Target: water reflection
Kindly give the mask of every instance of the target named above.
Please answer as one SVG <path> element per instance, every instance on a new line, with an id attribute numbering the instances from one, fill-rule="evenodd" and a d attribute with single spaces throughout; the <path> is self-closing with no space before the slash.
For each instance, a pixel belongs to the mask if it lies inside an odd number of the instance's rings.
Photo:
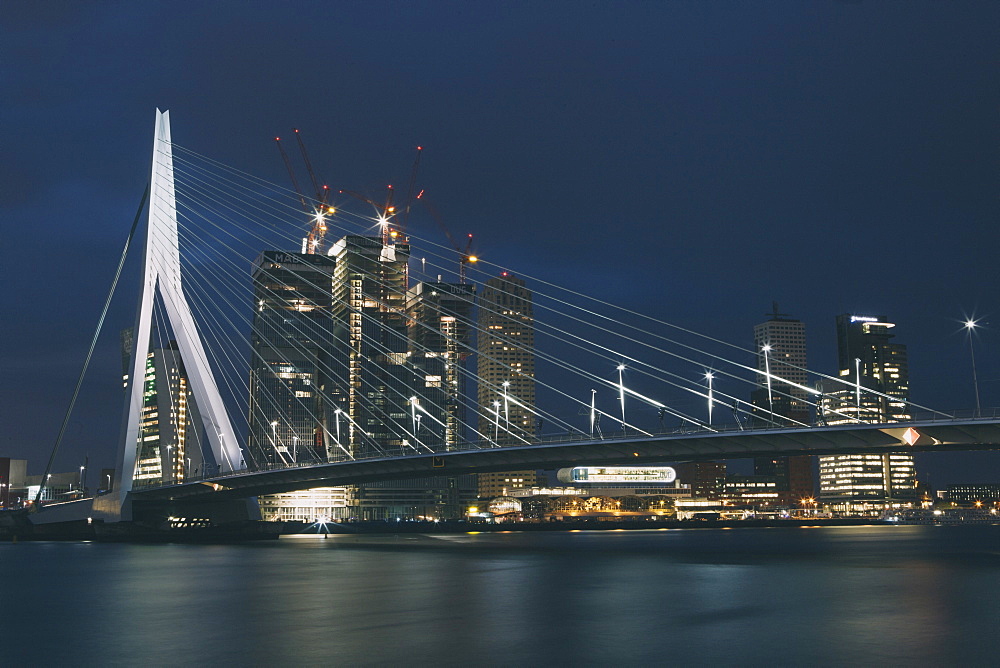
<path id="1" fill-rule="evenodd" d="M 157 546 L 33 543 L 0 544 L 5 607 L 4 638 L 9 640 L 3 664 L 52 663 L 181 665 L 195 663 L 416 665 L 665 663 L 902 664 L 992 663 L 999 651 L 993 625 L 1000 608 L 1000 527 L 845 527 L 837 528 L 455 535 L 440 537 L 342 537 L 298 539 L 246 546 Z"/>

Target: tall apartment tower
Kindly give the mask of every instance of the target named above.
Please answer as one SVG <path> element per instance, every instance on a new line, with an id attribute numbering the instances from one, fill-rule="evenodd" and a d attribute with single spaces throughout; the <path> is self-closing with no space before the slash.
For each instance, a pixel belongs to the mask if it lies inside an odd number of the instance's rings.
<path id="1" fill-rule="evenodd" d="M 203 435 L 197 426 L 202 424 L 176 341 L 163 341 L 159 330 L 154 328 L 144 370 L 143 403 L 140 414 L 140 426 L 134 479 L 138 484 L 181 482 L 189 477 L 206 474 L 203 450 Z M 121 331 L 123 376 L 126 386 L 131 365 L 132 327 Z"/>
<path id="2" fill-rule="evenodd" d="M 407 270 L 410 249 L 407 243 L 385 243 L 378 237 L 348 235 L 336 242 L 328 252 L 336 261 L 333 285 L 333 315 L 339 326 L 337 338 L 345 363 L 338 367 L 339 381 L 347 392 L 344 420 L 338 413 L 335 431 L 339 431 L 343 444 L 353 457 L 402 454 L 415 447 L 409 400 L 413 393 L 412 372 L 406 367 L 409 347 L 406 312 Z"/>
<path id="3" fill-rule="evenodd" d="M 809 422 L 810 413 L 806 388 L 808 381 L 805 323 L 779 312 L 778 305 L 775 301 L 769 319 L 754 326 L 754 342 L 758 368 L 757 385 L 752 393 L 751 402 L 754 407 L 754 423 L 759 426 L 779 425 L 784 426 Z M 774 477 L 781 504 L 792 505 L 815 496 L 811 457 L 807 456 L 789 457 L 757 457 L 754 462 L 754 474 Z M 770 387 L 766 373 L 771 375 Z"/>
<path id="4" fill-rule="evenodd" d="M 828 424 L 864 422 L 885 423 L 909 419 L 909 379 L 906 346 L 892 341 L 894 324 L 884 316 L 870 316 L 843 314 L 836 318 L 840 381 L 824 381 L 818 388 L 821 392 L 821 419 Z M 916 476 L 912 455 L 905 453 L 820 456 L 820 498 L 823 503 L 847 512 L 876 512 L 884 507 L 912 502 L 916 495 Z"/>
<path id="5" fill-rule="evenodd" d="M 808 382 L 805 327 L 804 323 L 778 312 L 778 304 L 774 303 L 771 318 L 754 326 L 754 337 L 758 374 L 752 402 L 759 410 L 754 412 L 760 422 L 769 423 L 773 420 L 768 414 L 772 407 L 775 414 L 773 421 L 782 426 L 793 424 L 792 420 L 808 424 L 810 414 L 806 388 Z M 768 394 L 768 373 L 770 377 L 770 394 Z M 781 420 L 782 416 L 790 420 Z"/>
<path id="6" fill-rule="evenodd" d="M 249 466 L 257 468 L 335 456 L 339 450 L 329 437 L 328 424 L 335 407 L 343 403 L 343 386 L 336 383 L 331 373 L 337 364 L 333 357 L 334 326 L 331 295 L 335 259 L 320 255 L 266 250 L 257 259 L 252 270 L 255 310 L 251 341 L 249 419 Z"/>
<path id="7" fill-rule="evenodd" d="M 346 388 L 346 407 L 335 417 L 335 430 L 353 457 L 363 457 L 406 454 L 429 447 L 455 447 L 462 439 L 464 375 L 462 368 L 470 346 L 473 286 L 423 282 L 408 290 L 409 245 L 404 241 L 362 236 L 346 236 L 334 244 L 329 252 L 336 260 L 333 286 L 333 311 L 337 326 L 340 384 Z M 361 484 L 354 491 L 353 516 L 368 520 L 414 517 L 448 519 L 461 517 L 463 504 L 474 499 L 474 478 L 469 475 Z"/>
<path id="8" fill-rule="evenodd" d="M 505 273 L 487 281 L 478 300 L 478 353 L 477 357 L 479 432 L 497 445 L 508 446 L 521 444 L 535 436 L 534 327 L 532 297 L 523 280 Z M 536 470 L 479 474 L 479 497 L 486 498 L 500 496 L 512 489 L 534 486 L 537 481 Z"/>
<path id="9" fill-rule="evenodd" d="M 465 428 L 466 422 L 467 373 L 466 364 L 472 350 L 474 323 L 472 319 L 475 296 L 474 285 L 438 282 L 419 282 L 408 290 L 406 311 L 409 317 L 410 363 L 414 365 L 419 375 L 417 393 L 422 409 L 418 414 L 412 410 L 414 422 L 419 419 L 420 428 L 415 435 L 418 440 L 430 439 L 436 443 L 443 443 L 446 450 L 453 450 L 470 435 Z"/>

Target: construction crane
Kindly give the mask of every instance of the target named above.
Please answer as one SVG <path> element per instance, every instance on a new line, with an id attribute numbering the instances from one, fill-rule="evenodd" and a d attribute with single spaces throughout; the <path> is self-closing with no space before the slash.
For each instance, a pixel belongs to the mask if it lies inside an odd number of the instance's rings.
<path id="1" fill-rule="evenodd" d="M 307 236 L 303 241 L 303 247 L 302 252 L 306 254 L 315 254 L 320 248 L 327 229 L 326 217 L 335 213 L 337 209 L 328 203 L 329 193 L 329 187 L 325 184 L 321 186 L 313 168 L 300 133 L 297 128 L 293 128 L 298 145 L 308 174 L 315 193 L 315 198 L 311 204 L 302 192 L 290 161 L 281 143 L 280 137 L 275 137 L 276 143 L 291 180 L 296 193 L 305 211 L 311 218 L 311 226 Z"/>
<path id="2" fill-rule="evenodd" d="M 399 225 L 401 231 L 405 236 L 406 225 L 413 201 L 415 201 L 414 192 L 423 146 L 417 146 L 415 160 L 412 167 L 406 195 L 405 206 L 403 210 Z"/>
<path id="3" fill-rule="evenodd" d="M 390 183 L 387 187 L 387 196 L 384 204 L 380 204 L 368 197 L 355 191 L 349 190 L 339 190 L 339 193 L 350 196 L 363 202 L 370 204 L 375 208 L 378 215 L 377 223 L 379 224 L 381 231 L 381 237 L 383 245 L 387 245 L 392 241 L 397 239 L 400 235 L 400 231 L 392 228 L 393 219 L 396 213 L 396 209 L 392 202 L 394 190 Z"/>
<path id="4" fill-rule="evenodd" d="M 459 277 L 461 285 L 466 283 L 466 269 L 468 265 L 475 264 L 479 260 L 478 256 L 471 252 L 473 240 L 473 235 L 469 232 L 464 248 L 460 247 L 447 226 L 443 221 L 434 206 L 424 197 L 425 191 L 422 189 L 414 199 L 422 202 L 443 232 L 454 249 L 459 255 Z"/>

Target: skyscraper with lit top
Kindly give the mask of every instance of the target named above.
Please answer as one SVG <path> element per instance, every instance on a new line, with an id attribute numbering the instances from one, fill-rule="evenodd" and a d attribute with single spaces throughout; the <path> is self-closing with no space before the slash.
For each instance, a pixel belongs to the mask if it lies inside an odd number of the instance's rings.
<path id="1" fill-rule="evenodd" d="M 843 314 L 836 318 L 840 381 L 825 380 L 820 384 L 821 420 L 827 424 L 872 423 L 890 423 L 910 419 L 908 358 L 905 345 L 893 342 L 894 335 L 890 332 L 895 326 L 886 316 Z M 865 454 L 820 456 L 820 499 L 823 504 L 847 512 L 876 512 L 886 507 L 912 503 L 916 495 L 916 474 L 912 455 L 905 452 L 885 454 Z"/>
<path id="2" fill-rule="evenodd" d="M 487 280 L 478 301 L 478 354 L 477 358 L 479 433 L 499 446 L 519 445 L 531 440 L 536 434 L 535 390 L 534 324 L 532 294 L 521 279 L 504 272 L 499 276 Z M 479 474 L 479 497 L 488 498 L 504 495 L 508 490 L 536 485 L 536 470 Z"/>

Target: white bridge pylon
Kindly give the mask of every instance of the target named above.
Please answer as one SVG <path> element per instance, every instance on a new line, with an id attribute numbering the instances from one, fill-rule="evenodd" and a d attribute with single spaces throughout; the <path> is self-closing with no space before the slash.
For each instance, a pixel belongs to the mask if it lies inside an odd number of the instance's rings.
<path id="1" fill-rule="evenodd" d="M 154 297 L 159 294 L 182 359 L 191 389 L 200 412 L 208 441 L 220 473 L 243 468 L 241 451 L 182 287 L 169 112 L 157 109 L 155 128 L 147 228 L 143 264 L 143 286 L 135 323 L 125 407 L 117 459 L 119 482 L 115 487 L 117 502 L 124 504 L 127 493 L 132 489 L 140 438 L 140 427 L 147 356 L 151 340 Z"/>

